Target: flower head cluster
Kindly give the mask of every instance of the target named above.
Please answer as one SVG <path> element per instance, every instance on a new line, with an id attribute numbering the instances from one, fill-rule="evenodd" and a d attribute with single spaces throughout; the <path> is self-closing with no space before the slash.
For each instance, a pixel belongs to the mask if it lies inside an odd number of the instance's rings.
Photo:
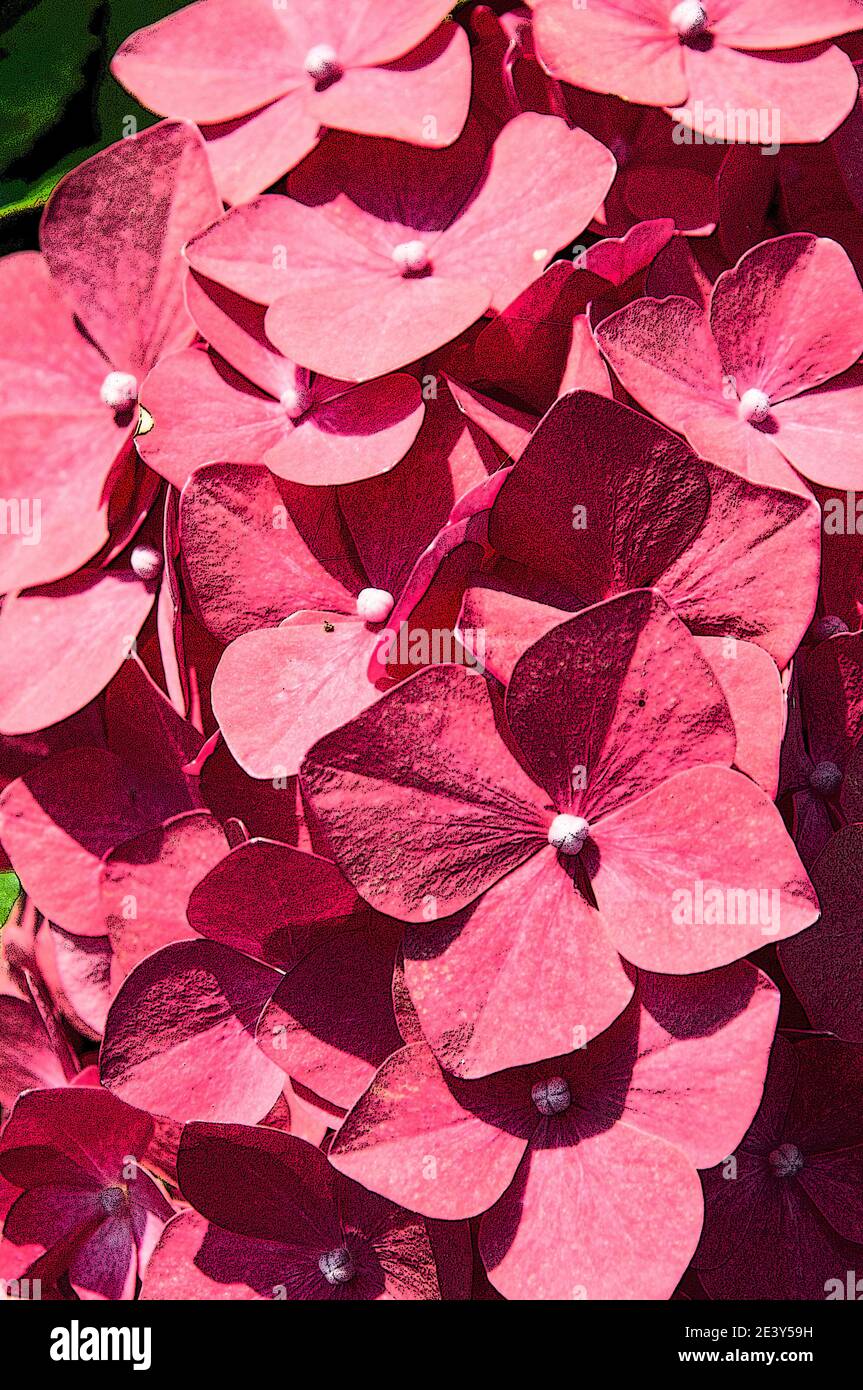
<path id="1" fill-rule="evenodd" d="M 22 889 L 0 939 L 0 1282 L 35 1281 L 50 1299 L 516 1299 L 819 1298 L 863 1260 L 861 891 L 863 883 L 863 466 L 863 112 L 858 83 L 863 9 L 851 0 L 532 0 L 530 7 L 416 0 L 199 0 L 125 39 L 114 75 L 160 119 L 66 174 L 45 206 L 39 248 L 0 261 L 0 854 Z"/>

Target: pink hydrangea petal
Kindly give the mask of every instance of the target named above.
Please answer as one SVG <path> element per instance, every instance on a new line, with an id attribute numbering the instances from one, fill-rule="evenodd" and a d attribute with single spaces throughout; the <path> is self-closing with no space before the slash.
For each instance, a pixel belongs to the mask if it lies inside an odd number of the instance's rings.
<path id="1" fill-rule="evenodd" d="M 791 936 L 816 920 L 818 911 L 814 892 L 777 811 L 765 794 L 743 775 L 723 767 L 705 766 L 678 773 L 639 799 L 605 816 L 591 831 L 599 851 L 590 875 L 598 903 L 619 951 L 635 965 L 665 973 L 688 973 L 724 965 L 766 944 Z"/>
<path id="2" fill-rule="evenodd" d="M 539 276 L 548 260 L 584 228 L 610 188 L 616 168 L 612 154 L 583 130 L 569 130 L 561 119 L 527 112 L 510 121 L 494 144 L 482 183 L 460 217 L 445 230 L 434 246 L 434 262 L 447 277 L 481 280 L 492 288 L 492 307 L 501 311 Z M 514 189 L 519 189 L 516 204 L 512 204 Z"/>
<path id="3" fill-rule="evenodd" d="M 590 5 L 574 10 L 570 0 L 538 0 L 533 7 L 537 47 L 542 61 L 554 75 L 587 90 L 616 93 L 630 101 L 653 105 L 667 105 L 684 100 L 687 90 L 677 37 L 659 4 L 642 5 L 635 0 L 594 0 Z"/>
<path id="4" fill-rule="evenodd" d="M 5 497 L 19 499 L 19 525 L 5 525 L 0 536 L 0 592 L 53 581 L 75 570 L 99 550 L 108 539 L 107 513 L 110 476 L 125 458 L 131 431 L 128 423 L 119 424 L 98 398 L 108 365 L 77 327 L 42 258 L 29 251 L 6 257 L 0 264 L 0 373 L 3 389 L 0 459 Z"/>
<path id="5" fill-rule="evenodd" d="M 641 1012 L 638 1027 L 638 1052 L 629 1081 L 624 1113 L 628 1123 L 657 1135 L 685 1152 L 697 1168 L 711 1167 L 732 1152 L 748 1129 L 760 1103 L 779 1010 L 779 992 L 770 980 L 745 961 L 722 970 L 675 979 L 640 972 L 637 996 Z"/>
<path id="6" fill-rule="evenodd" d="M 102 1084 L 129 1103 L 181 1122 L 203 1118 L 255 1123 L 267 1115 L 282 1091 L 283 1075 L 254 1044 L 254 1024 L 279 980 L 278 972 L 220 945 L 204 940 L 173 943 L 150 955 L 132 971 L 113 1002 L 107 1021 L 100 1062 Z"/>
<path id="7" fill-rule="evenodd" d="M 218 821 L 206 811 L 189 811 L 112 848 L 101 866 L 99 888 L 104 920 L 114 956 L 113 977 L 118 985 L 138 962 L 153 951 L 173 941 L 192 938 L 197 934 L 189 925 L 186 915 L 192 890 L 229 851 L 229 843 Z"/>
<path id="8" fill-rule="evenodd" d="M 63 178 L 50 197 L 41 224 L 41 245 L 53 276 L 71 301 L 86 328 L 109 357 L 114 368 L 140 377 L 163 353 L 192 341 L 193 327 L 183 304 L 180 250 L 188 238 L 218 216 L 221 210 L 201 137 L 190 124 L 163 122 L 108 147 Z"/>
<path id="9" fill-rule="evenodd" d="M 376 643 L 373 635 L 359 618 L 323 612 L 302 612 L 295 620 L 278 628 L 246 632 L 226 649 L 213 680 L 214 711 L 232 754 L 249 776 L 272 779 L 296 773 L 308 749 L 321 735 L 351 719 L 376 700 L 381 692 L 368 679 L 367 671 Z"/>
<path id="10" fill-rule="evenodd" d="M 313 407 L 308 416 L 287 437 L 283 437 L 264 455 L 267 466 L 277 475 L 295 483 L 343 485 L 362 481 L 388 471 L 404 457 L 413 444 L 422 423 L 424 410 L 419 384 L 407 374 L 394 374 L 362 385 Z"/>
<path id="11" fill-rule="evenodd" d="M 214 351 L 238 373 L 270 396 L 279 399 L 285 390 L 297 386 L 297 366 L 274 348 L 264 333 L 264 307 L 189 270 L 184 281 L 186 304 L 200 334 Z"/>
<path id="12" fill-rule="evenodd" d="M 470 98 L 470 51 L 467 36 L 461 27 L 452 23 L 443 25 L 407 55 L 385 66 L 364 64 L 347 68 L 340 80 L 321 91 L 313 91 L 306 96 L 306 110 L 323 126 L 402 140 L 431 147 L 446 146 L 458 137 L 466 120 Z"/>
<path id="13" fill-rule="evenodd" d="M 825 0 L 815 9 L 800 0 L 734 0 L 733 4 L 720 9 L 710 29 L 723 44 L 748 49 L 791 48 L 831 38 L 863 27 L 863 23 L 853 0 Z"/>
<path id="14" fill-rule="evenodd" d="M 303 14 L 310 31 L 321 36 L 317 41 L 330 43 L 345 53 L 346 65 L 365 67 L 394 61 L 414 48 L 450 14 L 444 0 L 355 0 L 349 9 L 334 8 L 324 0 L 304 0 Z"/>
<path id="15" fill-rule="evenodd" d="M 746 254 L 735 269 L 723 273 L 714 287 L 710 315 L 711 326 L 725 371 L 732 376 L 738 397 L 753 387 L 766 393 L 772 404 L 784 401 L 839 374 L 854 363 L 863 351 L 863 289 L 843 248 L 825 238 L 796 234 L 767 241 Z"/>
<path id="16" fill-rule="evenodd" d="M 381 1067 L 369 1089 L 345 1119 L 328 1152 L 332 1165 L 370 1190 L 430 1217 L 455 1221 L 485 1211 L 509 1185 L 524 1152 L 531 1132 L 529 1119 L 504 1129 L 496 1121 L 498 1104 L 505 1104 L 509 1086 L 505 1079 L 490 1080 L 480 1099 L 475 1086 L 469 1102 L 462 1104 L 445 1081 L 438 1065 L 424 1043 L 415 1043 L 396 1052 Z"/>
<path id="17" fill-rule="evenodd" d="M 845 373 L 815 390 L 777 404 L 774 413 L 778 428 L 772 438 L 776 446 L 803 476 L 820 485 L 832 488 L 860 489 L 863 484 L 863 470 L 856 453 L 856 444 L 863 426 L 863 369 L 856 365 Z"/>
<path id="18" fill-rule="evenodd" d="M 85 707 L 105 687 L 123 663 L 153 604 L 153 584 L 138 579 L 128 567 L 119 565 L 107 570 L 84 570 L 66 580 L 6 597 L 0 617 L 0 730 L 8 734 L 21 734 L 60 722 Z"/>
<path id="19" fill-rule="evenodd" d="M 255 0 L 203 0 L 136 32 L 119 47 L 112 63 L 112 73 L 123 86 L 155 111 L 200 122 L 220 121 L 255 110 L 304 80 L 298 43 L 293 53 L 288 45 L 285 29 L 273 7 Z"/>
<path id="20" fill-rule="evenodd" d="M 196 1301 L 223 1301 L 248 1300 L 264 1296 L 263 1291 L 256 1293 L 253 1288 L 262 1263 L 259 1243 L 211 1225 L 195 1211 L 188 1209 L 178 1214 L 167 1223 L 147 1266 L 140 1294 L 141 1301 L 192 1299 Z M 270 1294 L 279 1281 L 277 1265 L 264 1284 Z"/>
<path id="21" fill-rule="evenodd" d="M 699 652 L 696 642 L 658 593 L 640 589 L 585 610 L 552 631 L 527 650 L 515 667 L 507 689 L 506 710 L 512 731 L 540 783 L 546 787 L 558 812 L 571 812 L 591 819 L 655 788 L 672 773 L 706 762 L 732 762 L 735 742 L 730 712 L 716 677 Z"/>
<path id="22" fill-rule="evenodd" d="M 856 77 L 850 59 L 833 44 L 766 53 L 744 52 L 715 43 L 706 52 L 689 45 L 684 50 L 684 63 L 689 91 L 686 105 L 676 104 L 669 110 L 673 119 L 696 129 L 706 126 L 706 134 L 723 139 L 740 139 L 740 112 L 762 112 L 757 125 L 745 125 L 745 138 L 768 148 L 774 143 L 804 143 L 824 140 L 842 123 L 856 101 Z"/>
<path id="23" fill-rule="evenodd" d="M 624 1010 L 633 987 L 598 915 L 576 888 L 549 846 L 492 886 L 473 908 L 440 924 L 422 924 L 408 931 L 405 942 L 405 978 L 423 1033 L 445 1070 L 471 1079 L 573 1050 L 579 1039 L 599 1034 Z"/>
<path id="24" fill-rule="evenodd" d="M 720 682 L 733 719 L 736 739 L 734 765 L 749 776 L 774 800 L 778 793 L 780 748 L 785 725 L 785 698 L 778 669 L 769 655 L 759 647 L 749 642 L 719 637 L 699 637 L 696 642 Z"/>
<path id="25" fill-rule="evenodd" d="M 696 1247 L 702 1223 L 703 1203 L 697 1171 L 679 1149 L 622 1124 L 585 1139 L 575 1147 L 532 1147 L 518 1176 L 497 1205 L 482 1218 L 478 1248 L 493 1285 L 507 1298 L 519 1300 L 669 1298 Z M 549 1258 L 549 1228 L 553 1231 L 557 1258 Z"/>
<path id="26" fill-rule="evenodd" d="M 233 370 L 204 351 L 193 348 L 165 357 L 147 377 L 141 395 L 142 404 L 153 419 L 153 426 L 138 438 L 137 449 L 146 464 L 181 490 L 195 468 L 210 463 L 262 463 L 271 449 L 279 444 L 290 426 L 279 402 L 256 391 Z"/>
<path id="27" fill-rule="evenodd" d="M 222 198 L 228 205 L 241 206 L 264 191 L 302 160 L 317 145 L 320 129 L 317 119 L 306 111 L 305 91 L 298 87 L 277 98 L 268 105 L 247 115 L 203 126 L 201 130 L 216 185 Z"/>
<path id="28" fill-rule="evenodd" d="M 486 285 L 466 277 L 457 278 L 444 270 L 427 278 L 401 279 L 394 266 L 366 271 L 350 266 L 340 267 L 338 279 L 328 266 L 297 266 L 290 286 L 276 300 L 266 315 L 267 334 L 282 351 L 312 369 L 346 379 L 364 380 L 390 372 L 437 349 L 474 323 L 488 309 L 492 294 Z"/>
<path id="29" fill-rule="evenodd" d="M 405 921 L 432 920 L 459 910 L 542 846 L 551 816 L 544 808 L 544 797 L 501 742 L 495 724 L 495 711 L 484 679 L 458 666 L 440 666 L 418 673 L 344 727 L 321 740 L 308 754 L 301 771 L 302 781 L 344 872 L 364 898 L 379 910 Z M 398 854 L 398 878 L 393 875 L 393 852 Z"/>
<path id="30" fill-rule="evenodd" d="M 689 298 L 671 297 L 661 301 L 650 299 L 636 300 L 604 320 L 596 329 L 597 341 L 626 389 L 648 410 L 665 424 L 678 429 L 684 428 L 689 416 L 697 412 L 736 418 L 733 400 L 723 396 L 723 366 L 705 314 Z"/>
<path id="31" fill-rule="evenodd" d="M 236 208 L 187 243 L 184 254 L 193 272 L 259 304 L 270 305 L 316 268 L 342 287 L 347 298 L 355 281 L 372 279 L 376 284 L 381 271 L 391 272 L 394 283 L 399 279 L 394 265 L 386 262 L 382 253 L 358 239 L 354 231 L 374 222 L 369 213 L 356 214 L 357 228 L 328 214 L 325 208 L 306 207 L 292 198 L 266 194 L 248 204 Z M 307 366 L 314 365 L 282 346 L 274 335 L 272 341 L 291 357 Z"/>

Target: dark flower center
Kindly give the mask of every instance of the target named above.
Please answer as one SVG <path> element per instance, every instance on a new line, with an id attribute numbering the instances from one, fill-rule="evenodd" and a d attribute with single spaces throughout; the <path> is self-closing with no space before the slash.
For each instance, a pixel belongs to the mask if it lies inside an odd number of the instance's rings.
<path id="1" fill-rule="evenodd" d="M 545 1080 L 535 1083 L 531 1091 L 531 1098 L 534 1105 L 541 1115 L 548 1116 L 565 1112 L 571 1106 L 571 1093 L 566 1079 L 556 1076 Z"/>
<path id="2" fill-rule="evenodd" d="M 781 1177 L 794 1176 L 804 1165 L 803 1157 L 796 1145 L 792 1143 L 783 1143 L 769 1153 L 768 1161 L 776 1176 Z"/>
<path id="3" fill-rule="evenodd" d="M 328 1284 L 335 1286 L 347 1283 L 354 1277 L 355 1271 L 354 1265 L 350 1252 L 344 1247 L 339 1247 L 321 1255 L 318 1262 L 319 1269 Z"/>

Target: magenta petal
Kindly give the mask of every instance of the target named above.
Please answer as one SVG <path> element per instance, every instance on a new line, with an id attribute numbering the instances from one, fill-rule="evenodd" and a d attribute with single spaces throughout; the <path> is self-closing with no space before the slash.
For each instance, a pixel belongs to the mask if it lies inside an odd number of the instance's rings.
<path id="1" fill-rule="evenodd" d="M 697 1170 L 679 1149 L 622 1124 L 584 1139 L 577 1147 L 532 1147 L 516 1179 L 497 1205 L 482 1218 L 478 1247 L 492 1283 L 506 1297 L 514 1300 L 669 1298 L 697 1245 L 704 1210 Z M 549 1259 L 549 1234 L 559 1257 Z"/>
<path id="2" fill-rule="evenodd" d="M 133 1105 L 181 1122 L 203 1118 L 255 1123 L 267 1115 L 281 1093 L 284 1076 L 254 1044 L 254 1027 L 260 1013 L 279 981 L 279 972 L 208 940 L 170 944 L 143 960 L 126 979 L 109 1012 L 100 1062 L 103 1085 Z"/>
<path id="3" fill-rule="evenodd" d="M 356 894 L 335 864 L 316 855 L 267 840 L 253 839 L 236 847 L 204 876 L 192 893 L 188 907 L 190 924 L 205 937 L 285 969 L 295 965 L 322 937 L 330 925 L 337 925 L 354 911 L 358 902 Z"/>
<path id="4" fill-rule="evenodd" d="M 422 1031 L 444 1069 L 470 1079 L 563 1053 L 603 1031 L 625 1009 L 634 988 L 598 914 L 581 895 L 548 846 L 491 887 L 473 907 L 442 924 L 423 924 L 408 931 L 405 942 L 405 977 Z"/>
<path id="5" fill-rule="evenodd" d="M 335 1105 L 348 1110 L 371 1082 L 377 1069 L 401 1044 L 392 1005 L 392 982 L 395 953 L 401 933 L 381 918 L 366 914 L 353 929 L 337 931 L 290 969 L 261 1016 L 257 1034 L 258 1045 L 288 1076 Z"/>
<path id="6" fill-rule="evenodd" d="M 704 762 L 732 762 L 735 742 L 731 717 L 719 684 L 691 635 L 658 593 L 640 589 L 592 607 L 554 629 L 528 649 L 514 669 L 507 689 L 506 706 L 510 726 L 538 780 L 546 787 L 558 811 L 572 811 L 591 819 L 651 790 L 671 774 Z"/>
<path id="7" fill-rule="evenodd" d="M 180 806 L 167 806 L 158 791 L 127 769 L 113 753 L 100 749 L 84 747 L 56 755 L 7 787 L 0 797 L 0 835 L 25 889 L 45 916 L 66 930 L 92 936 L 105 935 L 105 921 L 99 902 L 98 879 L 100 858 L 115 845 L 156 824 Z"/>
<path id="8" fill-rule="evenodd" d="M 9 1180 L 23 1186 L 41 1186 L 44 1182 L 72 1181 L 81 1189 L 91 1192 L 99 1186 L 118 1182 L 128 1158 L 141 1158 L 153 1137 L 153 1120 L 96 1085 L 27 1092 L 20 1098 L 4 1129 L 0 1143 L 0 1169 Z M 150 1180 L 143 1172 L 128 1182 L 149 1184 Z"/>
<path id="9" fill-rule="evenodd" d="M 550 819 L 543 797 L 501 741 L 495 725 L 495 711 L 484 679 L 460 667 L 443 665 L 418 673 L 341 729 L 319 741 L 308 754 L 300 775 L 341 867 L 361 895 L 380 911 L 405 921 L 426 921 L 458 911 L 542 846 Z"/>
<path id="10" fill-rule="evenodd" d="M 354 558 L 334 490 L 327 488 L 310 489 L 277 481 L 265 468 L 221 465 L 203 467 L 190 478 L 181 497 L 180 526 L 185 560 L 189 569 L 193 596 L 209 631 L 224 643 L 255 628 L 273 626 L 298 609 L 310 608 L 354 612 L 356 595 L 366 584 Z"/>
<path id="11" fill-rule="evenodd" d="M 859 986 L 859 963 L 863 952 L 860 903 L 863 830 L 859 825 L 850 825 L 839 830 L 816 860 L 811 870 L 812 879 L 821 907 L 821 920 L 814 928 L 791 941 L 782 944 L 780 954 L 783 967 L 814 1028 L 828 1030 L 850 1041 L 863 1042 L 863 1000 Z"/>
<path id="12" fill-rule="evenodd" d="M 485 1103 L 462 1104 L 446 1083 L 438 1065 L 425 1045 L 419 1042 L 397 1052 L 384 1063 L 370 1087 L 344 1121 L 329 1151 L 333 1167 L 362 1183 L 364 1187 L 425 1215 L 446 1220 L 457 1220 L 480 1213 L 492 1205 L 509 1184 L 526 1147 L 531 1129 L 515 1123 L 510 1131 L 497 1125 L 494 1101 L 506 1095 L 506 1083 L 489 1082 Z"/>
<path id="13" fill-rule="evenodd" d="M 599 853 L 591 875 L 597 900 L 613 941 L 626 959 L 643 968 L 671 974 L 707 970 L 734 960 L 762 946 L 795 934 L 818 918 L 815 895 L 779 814 L 768 797 L 743 775 L 723 767 L 705 766 L 678 773 L 644 796 L 602 818 L 591 831 Z"/>
<path id="14" fill-rule="evenodd" d="M 164 353 L 191 341 L 194 330 L 183 303 L 180 251 L 186 241 L 220 214 L 221 210 L 201 137 L 191 124 L 161 123 L 109 146 L 63 178 L 50 197 L 41 225 L 41 244 L 53 276 L 69 297 L 86 328 L 110 359 L 114 368 L 140 376 Z"/>

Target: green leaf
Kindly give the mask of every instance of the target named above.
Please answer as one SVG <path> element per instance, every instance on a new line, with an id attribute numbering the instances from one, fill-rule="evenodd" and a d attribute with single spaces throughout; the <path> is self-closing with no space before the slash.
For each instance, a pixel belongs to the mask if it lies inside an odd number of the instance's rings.
<path id="1" fill-rule="evenodd" d="M 59 122 L 71 97 L 85 86 L 85 65 L 89 56 L 98 50 L 99 39 L 91 29 L 99 4 L 98 0 L 43 0 L 22 15 L 4 34 L 0 51 L 0 88 L 3 93 L 4 120 L 0 132 L 0 170 L 5 171 L 11 163 L 30 152 L 38 139 Z"/>
<path id="2" fill-rule="evenodd" d="M 16 875 L 12 872 L 0 873 L 0 928 L 4 925 L 8 919 L 20 891 L 20 883 Z"/>

